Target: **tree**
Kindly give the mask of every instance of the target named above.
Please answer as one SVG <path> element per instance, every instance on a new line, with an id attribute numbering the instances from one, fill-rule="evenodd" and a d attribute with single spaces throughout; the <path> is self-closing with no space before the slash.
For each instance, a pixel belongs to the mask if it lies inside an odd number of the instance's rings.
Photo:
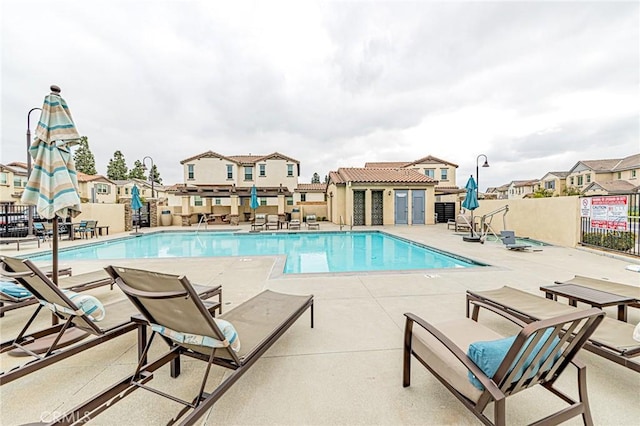
<path id="1" fill-rule="evenodd" d="M 314 173 L 312 178 L 311 183 L 320 183 L 320 177 L 318 173 Z"/>
<path id="2" fill-rule="evenodd" d="M 324 182 L 326 184 L 330 183 L 329 182 L 329 176 L 327 175 L 325 175 Z"/>
<path id="3" fill-rule="evenodd" d="M 115 151 L 113 158 L 109 162 L 107 169 L 107 177 L 112 180 L 126 180 L 128 177 L 128 168 L 127 168 L 124 156 L 120 150 Z"/>
<path id="4" fill-rule="evenodd" d="M 89 147 L 88 139 L 86 136 L 82 136 L 80 141 L 79 146 L 74 155 L 74 159 L 76 170 L 85 174 L 90 175 L 95 175 L 97 174 L 95 166 L 95 158 Z"/>
<path id="5" fill-rule="evenodd" d="M 567 196 L 575 196 L 580 195 L 580 190 L 574 187 L 567 187 L 562 190 L 562 195 Z"/>
<path id="6" fill-rule="evenodd" d="M 162 178 L 161 178 L 156 165 L 154 164 L 151 169 L 150 173 L 149 174 L 149 180 L 154 182 L 160 185 L 162 185 Z"/>
<path id="7" fill-rule="evenodd" d="M 145 169 L 143 163 L 138 160 L 136 160 L 134 164 L 134 166 L 130 171 L 128 175 L 130 179 L 136 178 L 137 179 L 146 180 L 145 173 Z"/>

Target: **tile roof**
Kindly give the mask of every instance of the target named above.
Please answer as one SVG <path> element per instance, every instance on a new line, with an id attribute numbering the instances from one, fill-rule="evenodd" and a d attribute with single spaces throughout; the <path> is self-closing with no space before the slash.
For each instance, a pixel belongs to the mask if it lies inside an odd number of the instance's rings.
<path id="1" fill-rule="evenodd" d="M 438 181 L 414 170 L 399 168 L 373 168 L 367 167 L 365 168 L 339 168 L 337 172 L 330 172 L 330 179 L 335 183 L 344 183 L 348 182 L 361 183 L 412 183 L 437 184 Z"/>
<path id="2" fill-rule="evenodd" d="M 410 162 L 369 162 L 365 163 L 365 168 L 403 168 L 419 164 L 447 164 L 457 168 L 458 165 L 442 159 L 429 155 L 423 158 Z"/>
<path id="3" fill-rule="evenodd" d="M 365 168 L 402 168 L 409 164 L 411 164 L 407 162 L 366 162 L 365 164 Z"/>
<path id="4" fill-rule="evenodd" d="M 628 181 L 624 180 L 615 180 L 611 181 L 599 182 L 594 182 L 587 187 L 583 192 L 585 192 L 598 186 L 604 190 L 610 193 L 626 193 L 636 191 L 640 187 Z"/>
<path id="5" fill-rule="evenodd" d="M 601 160 L 586 160 L 580 162 L 589 168 L 594 171 L 611 171 L 620 163 L 621 159 L 605 159 Z"/>
<path id="6" fill-rule="evenodd" d="M 614 170 L 616 171 L 621 170 L 625 170 L 637 168 L 640 168 L 640 154 L 636 154 L 624 158 L 620 162 L 615 168 Z"/>
<path id="7" fill-rule="evenodd" d="M 88 182 L 100 180 L 110 183 L 115 183 L 103 175 L 89 175 L 81 172 L 77 172 L 77 178 L 78 182 Z"/>
<path id="8" fill-rule="evenodd" d="M 180 164 L 182 164 L 202 158 L 219 158 L 239 164 L 253 164 L 259 161 L 265 161 L 269 159 L 282 159 L 293 162 L 298 163 L 300 162 L 292 158 L 276 152 L 265 155 L 237 155 L 225 156 L 210 150 L 205 152 L 180 161 Z"/>
<path id="9" fill-rule="evenodd" d="M 296 192 L 304 191 L 307 192 L 326 192 L 327 184 L 321 183 L 313 183 L 309 184 L 303 183 L 299 183 L 296 189 Z"/>

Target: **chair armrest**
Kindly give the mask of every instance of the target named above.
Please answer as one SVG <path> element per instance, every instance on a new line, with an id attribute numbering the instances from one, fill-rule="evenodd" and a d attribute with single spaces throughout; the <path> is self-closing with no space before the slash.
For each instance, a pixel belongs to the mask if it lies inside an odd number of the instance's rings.
<path id="1" fill-rule="evenodd" d="M 485 389 L 485 390 L 489 392 L 495 400 L 500 400 L 505 398 L 505 396 L 498 386 L 491 378 L 487 377 L 483 371 L 468 357 L 466 353 L 435 327 L 416 315 L 411 313 L 404 313 L 408 323 L 409 321 L 415 323 L 429 333 L 445 346 L 468 370 L 472 372 L 477 379 L 481 382 Z"/>

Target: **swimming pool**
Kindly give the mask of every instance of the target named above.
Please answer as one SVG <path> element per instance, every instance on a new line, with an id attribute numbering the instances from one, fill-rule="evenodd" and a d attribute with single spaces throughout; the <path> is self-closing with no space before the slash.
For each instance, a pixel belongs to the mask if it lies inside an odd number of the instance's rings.
<path id="1" fill-rule="evenodd" d="M 157 232 L 61 250 L 59 254 L 59 261 L 152 258 L 207 257 L 232 256 L 286 255 L 284 274 L 401 270 L 414 270 L 448 268 L 465 268 L 485 265 L 472 260 L 396 237 L 379 231 L 351 232 L 258 233 L 254 234 L 228 232 Z M 31 260 L 42 261 L 51 259 L 51 253 L 37 256 L 28 256 Z"/>

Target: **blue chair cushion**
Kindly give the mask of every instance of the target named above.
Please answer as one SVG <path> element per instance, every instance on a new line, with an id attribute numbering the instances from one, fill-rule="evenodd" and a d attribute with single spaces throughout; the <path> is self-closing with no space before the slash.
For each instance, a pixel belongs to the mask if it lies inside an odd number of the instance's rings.
<path id="1" fill-rule="evenodd" d="M 22 286 L 12 282 L 0 281 L 0 292 L 5 294 L 14 298 L 27 298 L 32 296 L 32 294 Z"/>
<path id="2" fill-rule="evenodd" d="M 516 336 L 509 337 L 492 341 L 481 341 L 470 344 L 467 354 L 472 361 L 490 378 L 494 376 L 515 340 Z M 545 344 L 553 331 L 553 328 L 548 328 L 531 352 L 520 369 L 518 374 L 514 377 L 513 381 L 519 380 L 524 372 L 531 364 L 533 360 Z M 533 377 L 551 354 L 555 352 L 554 357 L 554 363 L 559 357 L 561 352 L 561 348 L 557 347 L 560 341 L 556 336 L 553 342 L 549 347 L 537 365 L 531 373 L 529 377 Z M 517 355 L 509 370 L 511 372 L 521 357 L 523 353 L 528 347 L 535 335 L 531 335 L 525 343 Z M 468 376 L 471 383 L 480 390 L 484 390 L 482 383 L 469 371 Z"/>

